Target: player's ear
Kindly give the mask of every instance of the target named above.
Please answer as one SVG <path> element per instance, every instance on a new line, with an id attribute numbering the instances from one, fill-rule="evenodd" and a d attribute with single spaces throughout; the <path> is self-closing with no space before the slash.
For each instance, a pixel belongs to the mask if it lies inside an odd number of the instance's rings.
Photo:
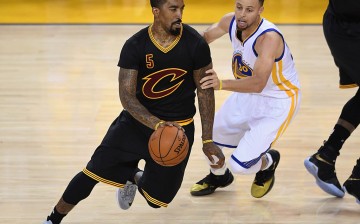
<path id="1" fill-rule="evenodd" d="M 264 10 L 264 6 L 261 6 L 259 10 L 259 16 Z"/>
<path id="2" fill-rule="evenodd" d="M 154 16 L 158 16 L 159 14 L 159 8 L 153 7 L 152 10 Z"/>

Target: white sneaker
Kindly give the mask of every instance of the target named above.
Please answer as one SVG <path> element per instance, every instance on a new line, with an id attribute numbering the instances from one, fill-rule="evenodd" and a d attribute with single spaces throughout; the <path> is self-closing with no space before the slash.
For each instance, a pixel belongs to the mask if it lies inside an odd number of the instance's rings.
<path id="1" fill-rule="evenodd" d="M 135 197 L 135 196 L 137 189 L 137 185 L 130 181 L 127 181 L 124 187 L 125 188 L 118 188 L 116 193 L 116 197 L 118 204 L 121 209 L 126 210 L 130 208 Z"/>
<path id="2" fill-rule="evenodd" d="M 41 224 L 53 224 L 52 221 L 45 221 Z"/>

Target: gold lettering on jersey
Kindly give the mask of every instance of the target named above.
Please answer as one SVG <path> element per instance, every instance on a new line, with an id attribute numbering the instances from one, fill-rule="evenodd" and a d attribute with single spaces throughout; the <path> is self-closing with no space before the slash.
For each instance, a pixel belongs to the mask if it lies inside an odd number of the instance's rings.
<path id="1" fill-rule="evenodd" d="M 154 67 L 153 54 L 146 54 L 146 66 L 148 69 L 152 69 Z"/>
<path id="2" fill-rule="evenodd" d="M 245 77 L 252 76 L 253 72 L 253 71 L 243 60 L 243 58 L 241 54 L 240 53 L 236 53 L 233 55 L 232 62 L 232 66 L 233 74 L 236 79 L 240 79 Z"/>
<path id="3" fill-rule="evenodd" d="M 155 72 L 143 78 L 143 80 L 146 80 L 144 84 L 143 83 L 142 91 L 144 95 L 145 96 L 150 99 L 157 99 L 162 98 L 171 94 L 185 81 L 182 78 L 187 72 L 184 70 L 176 68 L 168 68 L 170 69 L 166 69 Z M 171 86 L 172 87 L 167 87 L 163 89 L 162 90 L 162 85 L 158 85 L 160 81 L 167 81 L 168 79 Z"/>

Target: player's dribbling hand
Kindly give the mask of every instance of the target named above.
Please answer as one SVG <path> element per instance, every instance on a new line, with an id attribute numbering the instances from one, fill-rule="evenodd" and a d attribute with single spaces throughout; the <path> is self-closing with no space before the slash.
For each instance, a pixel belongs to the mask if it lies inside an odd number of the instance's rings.
<path id="1" fill-rule="evenodd" d="M 164 122 L 159 122 L 159 126 L 158 124 L 157 128 L 167 126 L 174 126 L 178 128 L 179 129 L 183 130 L 185 133 L 185 131 L 182 126 L 180 126 L 177 122 L 167 121 L 162 121 Z"/>
<path id="2" fill-rule="evenodd" d="M 211 163 L 210 166 L 213 168 L 222 168 L 225 162 L 225 157 L 222 151 L 217 145 L 212 142 L 204 144 L 203 145 L 203 151 L 206 156 Z"/>
<path id="3" fill-rule="evenodd" d="M 203 89 L 214 88 L 214 90 L 219 90 L 220 84 L 220 80 L 218 78 L 217 73 L 212 69 L 210 69 L 205 72 L 208 75 L 204 77 L 200 80 L 201 88 Z"/>

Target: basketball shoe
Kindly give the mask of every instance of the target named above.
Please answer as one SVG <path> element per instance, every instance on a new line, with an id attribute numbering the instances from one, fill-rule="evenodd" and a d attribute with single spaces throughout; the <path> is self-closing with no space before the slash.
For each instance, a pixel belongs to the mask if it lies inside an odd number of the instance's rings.
<path id="1" fill-rule="evenodd" d="M 234 178 L 232 174 L 229 169 L 227 169 L 224 175 L 216 175 L 210 172 L 207 176 L 193 185 L 190 191 L 191 195 L 196 196 L 202 196 L 211 194 L 215 192 L 215 191 L 218 187 L 222 188 L 227 186 L 231 184 L 233 182 Z"/>
<path id="2" fill-rule="evenodd" d="M 135 180 L 131 181 L 128 180 L 123 188 L 118 188 L 116 192 L 116 197 L 118 204 L 121 209 L 126 210 L 130 208 L 134 200 L 137 190 L 137 183 L 141 177 L 143 173 L 143 171 L 137 168 L 134 173 L 134 179 Z"/>
<path id="3" fill-rule="evenodd" d="M 273 160 L 272 164 L 268 169 L 257 172 L 255 178 L 251 187 L 251 195 L 256 198 L 260 198 L 267 194 L 272 188 L 274 184 L 275 180 L 275 171 L 279 163 L 280 159 L 280 153 L 274 149 L 270 149 L 268 152 L 271 156 Z"/>
<path id="4" fill-rule="evenodd" d="M 126 210 L 130 208 L 135 197 L 137 189 L 137 185 L 130 181 L 127 181 L 124 187 L 123 188 L 119 188 L 118 187 L 116 196 L 118 204 L 121 209 Z"/>
<path id="5" fill-rule="evenodd" d="M 45 221 L 41 224 L 53 224 L 52 221 Z"/>
<path id="6" fill-rule="evenodd" d="M 360 159 L 358 159 L 357 162 L 356 166 L 353 169 L 351 176 L 347 179 L 343 185 L 343 190 L 345 191 L 356 198 L 356 201 L 359 205 L 360 203 Z"/>
<path id="7" fill-rule="evenodd" d="M 336 157 L 338 156 L 334 149 L 330 146 L 324 146 L 325 144 L 319 148 L 318 152 L 304 160 L 304 164 L 308 172 L 314 176 L 317 184 L 321 189 L 327 193 L 340 198 L 344 197 L 345 193 L 340 184 L 337 177 L 335 169 L 335 165 Z"/>

